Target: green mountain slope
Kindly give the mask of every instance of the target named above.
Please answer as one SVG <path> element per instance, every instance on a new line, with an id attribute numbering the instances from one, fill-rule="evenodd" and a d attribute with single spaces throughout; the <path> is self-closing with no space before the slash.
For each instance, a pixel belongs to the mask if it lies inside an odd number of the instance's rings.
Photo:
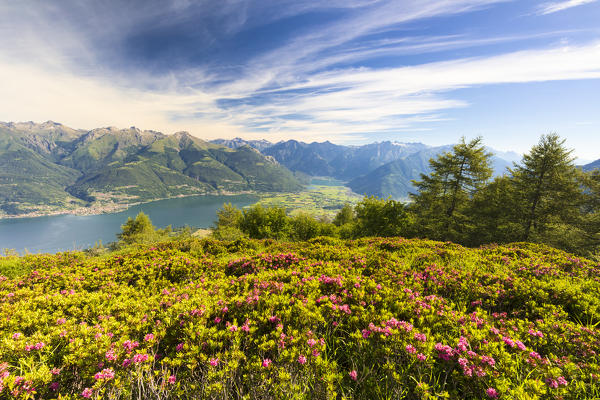
<path id="1" fill-rule="evenodd" d="M 16 215 L 26 213 L 41 207 L 64 207 L 79 204 L 79 200 L 65 192 L 64 188 L 75 181 L 81 174 L 76 170 L 53 163 L 49 151 L 45 156 L 34 151 L 22 140 L 22 136 L 0 125 L 0 212 Z"/>
<path id="2" fill-rule="evenodd" d="M 74 130 L 53 122 L 39 124 L 29 123 L 0 123 L 0 215 L 14 215 L 32 212 L 55 212 L 75 207 L 123 204 L 184 195 L 246 191 L 294 191 L 302 187 L 292 173 L 272 159 L 248 147 L 232 149 L 196 138 L 184 132 L 168 135 L 153 131 L 142 131 L 133 127 L 128 129 L 102 128 L 86 132 Z"/>

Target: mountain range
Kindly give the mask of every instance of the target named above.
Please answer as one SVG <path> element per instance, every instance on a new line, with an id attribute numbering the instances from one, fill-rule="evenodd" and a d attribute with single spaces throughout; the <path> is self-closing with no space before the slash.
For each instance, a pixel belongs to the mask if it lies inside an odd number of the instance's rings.
<path id="1" fill-rule="evenodd" d="M 429 160 L 441 153 L 452 150 L 452 145 L 434 147 L 419 143 L 406 143 L 386 141 L 358 146 L 347 146 L 324 142 L 305 143 L 294 140 L 283 141 L 274 144 L 264 141 L 245 141 L 239 138 L 231 140 L 220 140 L 213 141 L 229 146 L 249 145 L 258 149 L 264 154 L 271 156 L 292 171 L 298 171 L 313 176 L 331 176 L 347 182 L 349 187 L 356 193 L 384 197 L 392 196 L 397 199 L 408 199 L 408 193 L 415 190 L 410 180 L 419 180 L 422 173 L 430 173 Z M 520 160 L 520 155 L 514 152 L 499 152 L 492 149 L 487 149 L 494 154 L 491 159 L 495 175 L 501 175 L 516 161 Z"/>
<path id="2" fill-rule="evenodd" d="M 134 127 L 127 129 L 101 128 L 88 131 L 72 129 L 61 124 L 49 121 L 44 123 L 0 123 L 0 210 L 3 215 L 46 213 L 62 209 L 141 202 L 177 196 L 252 191 L 297 191 L 303 187 L 292 172 L 270 157 L 249 146 L 240 146 L 235 149 L 201 140 L 185 132 L 167 135 L 154 131 L 142 131 Z"/>
<path id="3" fill-rule="evenodd" d="M 92 212 L 113 211 L 116 206 L 184 195 L 253 192 L 282 192 L 299 191 L 307 176 L 329 176 L 344 181 L 356 193 L 404 200 L 414 188 L 411 182 L 430 172 L 429 159 L 452 149 L 451 145 L 433 147 L 420 143 L 404 143 L 387 141 L 357 146 L 338 145 L 327 141 L 309 143 L 293 140 L 272 143 L 266 140 L 222 139 L 205 141 L 184 132 L 168 135 L 152 130 L 101 128 L 88 131 L 69 128 L 59 123 L 50 121 L 43 123 L 0 123 L 0 216 L 37 215 L 88 207 Z M 489 150 L 493 153 L 492 164 L 495 175 L 501 175 L 522 157 L 518 153 Z M 600 167 L 600 159 L 581 168 L 588 170 Z"/>

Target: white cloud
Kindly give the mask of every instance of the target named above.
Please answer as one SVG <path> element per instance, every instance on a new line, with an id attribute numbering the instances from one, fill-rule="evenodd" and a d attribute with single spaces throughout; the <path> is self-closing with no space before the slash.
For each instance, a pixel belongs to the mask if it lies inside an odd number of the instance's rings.
<path id="1" fill-rule="evenodd" d="M 356 39 L 422 18 L 453 14 L 488 6 L 503 0 L 457 0 L 363 1 L 343 2 L 328 2 L 331 7 L 360 7 L 361 12 L 293 38 L 282 46 L 249 60 L 233 74 L 225 76 L 204 67 L 179 71 L 164 75 L 154 75 L 137 71 L 119 75 L 95 66 L 98 54 L 91 50 L 87 41 L 71 32 L 52 32 L 51 38 L 63 38 L 57 46 L 49 46 L 48 41 L 31 32 L 22 38 L 18 46 L 12 44 L 10 36 L 0 37 L 0 120 L 55 120 L 77 128 L 89 128 L 111 125 L 122 127 L 134 125 L 144 129 L 154 129 L 169 133 L 184 129 L 202 138 L 241 136 L 277 140 L 301 136 L 303 140 L 326 140 L 353 142 L 374 133 L 393 133 L 426 129 L 429 123 L 445 119 L 444 111 L 469 105 L 453 94 L 455 89 L 493 84 L 600 78 L 600 44 L 594 43 L 572 47 L 565 46 L 394 68 L 331 68 L 341 62 L 355 61 L 382 54 L 408 54 L 525 39 L 533 36 L 520 36 L 474 39 L 457 35 L 438 37 L 407 37 L 394 41 L 347 46 Z M 253 18 L 249 9 L 232 19 L 228 29 L 236 30 Z M 292 6 L 286 13 L 298 13 L 311 9 L 309 3 L 291 2 Z M 74 65 L 73 52 L 78 54 L 76 60 L 84 60 L 84 69 Z M 173 4 L 183 10 L 192 4 L 183 0 Z M 227 2 L 231 10 L 236 3 L 232 0 Z M 270 21 L 282 17 L 272 14 Z"/>
<path id="2" fill-rule="evenodd" d="M 596 2 L 598 0 L 568 0 L 564 1 L 548 3 L 543 4 L 539 9 L 539 14 L 545 15 L 561 11 L 585 4 Z"/>

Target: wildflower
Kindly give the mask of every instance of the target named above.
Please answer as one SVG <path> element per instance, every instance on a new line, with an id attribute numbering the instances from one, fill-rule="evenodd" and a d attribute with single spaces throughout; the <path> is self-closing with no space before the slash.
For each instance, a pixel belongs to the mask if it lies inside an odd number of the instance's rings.
<path id="1" fill-rule="evenodd" d="M 177 350 L 178 352 L 182 350 L 184 345 L 183 341 L 182 343 L 177 344 L 176 348 L 176 352 Z"/>
<path id="2" fill-rule="evenodd" d="M 406 351 L 411 354 L 417 353 L 416 352 L 416 348 L 413 346 L 409 344 L 410 345 L 406 345 Z"/>
<path id="3" fill-rule="evenodd" d="M 12 336 L 12 337 L 14 340 L 18 339 L 21 335 L 21 333 L 17 332 L 18 333 L 14 333 Z"/>
<path id="4" fill-rule="evenodd" d="M 312 347 L 318 342 L 315 339 L 311 338 L 309 340 L 308 338 L 307 344 L 310 346 L 308 347 Z"/>
<path id="5" fill-rule="evenodd" d="M 357 374 L 356 370 L 353 370 L 349 372 L 349 375 L 352 380 L 356 381 L 357 379 Z"/>
<path id="6" fill-rule="evenodd" d="M 137 363 L 141 363 L 147 361 L 148 359 L 148 355 L 146 354 L 135 354 L 133 357 L 132 361 L 137 364 Z"/>
<path id="7" fill-rule="evenodd" d="M 90 398 L 92 394 L 92 389 L 88 388 L 85 388 L 82 393 L 81 395 L 85 398 Z"/>
<path id="8" fill-rule="evenodd" d="M 417 355 L 417 359 L 420 361 L 425 361 L 427 357 L 424 354 L 420 353 Z"/>
<path id="9" fill-rule="evenodd" d="M 131 360 L 126 358 L 125 360 L 124 358 L 122 365 L 123 367 L 127 367 L 131 365 Z"/>
<path id="10" fill-rule="evenodd" d="M 483 364 L 487 364 L 492 367 L 495 365 L 495 361 L 493 357 L 489 356 L 483 356 L 481 357 L 481 361 Z"/>
<path id="11" fill-rule="evenodd" d="M 556 380 L 549 378 L 546 381 L 546 383 L 549 387 L 553 389 L 557 389 L 558 387 L 558 382 Z"/>
<path id="12" fill-rule="evenodd" d="M 318 357 L 320 356 L 320 352 L 316 349 L 315 348 L 312 352 L 313 357 Z"/>
<path id="13" fill-rule="evenodd" d="M 136 341 L 127 340 L 123 343 L 123 347 L 129 352 L 130 352 L 134 349 L 139 346 L 139 343 Z"/>
<path id="14" fill-rule="evenodd" d="M 273 362 L 268 358 L 267 358 L 263 360 L 262 365 L 262 366 L 266 368 L 270 366 L 269 365 Z"/>
<path id="15" fill-rule="evenodd" d="M 211 358 L 209 362 L 212 367 L 213 365 L 213 367 L 218 365 L 219 361 L 219 359 L 217 358 Z"/>
<path id="16" fill-rule="evenodd" d="M 304 355 L 300 355 L 298 358 L 298 362 L 302 365 L 304 365 L 305 364 L 307 360 L 305 356 Z"/>
<path id="17" fill-rule="evenodd" d="M 53 391 L 57 391 L 59 387 L 59 383 L 57 382 L 52 382 L 49 387 Z"/>
<path id="18" fill-rule="evenodd" d="M 151 333 L 147 334 L 146 334 L 144 338 L 144 341 L 149 342 L 154 340 L 155 338 L 155 336 Z"/>
<path id="19" fill-rule="evenodd" d="M 65 324 L 66 323 L 66 319 L 64 318 L 61 318 L 57 319 L 56 323 L 59 325 Z"/>
<path id="20" fill-rule="evenodd" d="M 167 381 L 170 384 L 174 384 L 176 381 L 176 376 L 174 375 L 170 375 Z"/>
<path id="21" fill-rule="evenodd" d="M 494 398 L 492 399 L 498 398 L 498 394 L 495 388 L 488 388 L 486 391 L 486 393 L 489 398 Z"/>
<path id="22" fill-rule="evenodd" d="M 109 368 L 105 369 L 102 370 L 102 371 L 95 374 L 94 377 L 97 380 L 99 380 L 103 379 L 108 380 L 113 379 L 115 375 L 113 370 Z"/>
<path id="23" fill-rule="evenodd" d="M 426 335 L 421 333 L 415 333 L 414 335 L 414 339 L 422 342 L 426 342 Z"/>
<path id="24" fill-rule="evenodd" d="M 113 349 L 109 349 L 105 354 L 106 359 L 110 361 L 115 361 L 117 358 L 115 351 Z"/>
<path id="25" fill-rule="evenodd" d="M 236 325 L 231 325 L 229 328 L 230 331 L 232 332 L 236 332 L 238 328 Z"/>
<path id="26" fill-rule="evenodd" d="M 557 378 L 557 383 L 562 386 L 564 386 L 568 385 L 568 381 L 562 376 L 561 376 Z"/>

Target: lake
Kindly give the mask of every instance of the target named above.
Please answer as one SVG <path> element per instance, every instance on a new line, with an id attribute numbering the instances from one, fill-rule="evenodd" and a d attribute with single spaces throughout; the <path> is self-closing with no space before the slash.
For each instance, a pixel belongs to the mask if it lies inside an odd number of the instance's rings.
<path id="1" fill-rule="evenodd" d="M 236 195 L 234 196 L 197 196 L 156 201 L 131 207 L 123 212 L 88 216 L 65 215 L 29 218 L 8 219 L 0 220 L 0 253 L 4 249 L 13 249 L 21 253 L 28 251 L 33 253 L 44 252 L 54 253 L 59 251 L 78 250 L 92 247 L 98 240 L 105 244 L 116 240 L 116 234 L 121 231 L 121 225 L 125 223 L 128 217 L 133 217 L 142 211 L 148 215 L 156 228 L 163 228 L 169 225 L 174 227 L 189 226 L 197 228 L 209 228 L 216 219 L 216 211 L 220 209 L 224 203 L 229 202 L 240 208 L 253 204 L 259 199 L 255 196 L 249 195 Z"/>

